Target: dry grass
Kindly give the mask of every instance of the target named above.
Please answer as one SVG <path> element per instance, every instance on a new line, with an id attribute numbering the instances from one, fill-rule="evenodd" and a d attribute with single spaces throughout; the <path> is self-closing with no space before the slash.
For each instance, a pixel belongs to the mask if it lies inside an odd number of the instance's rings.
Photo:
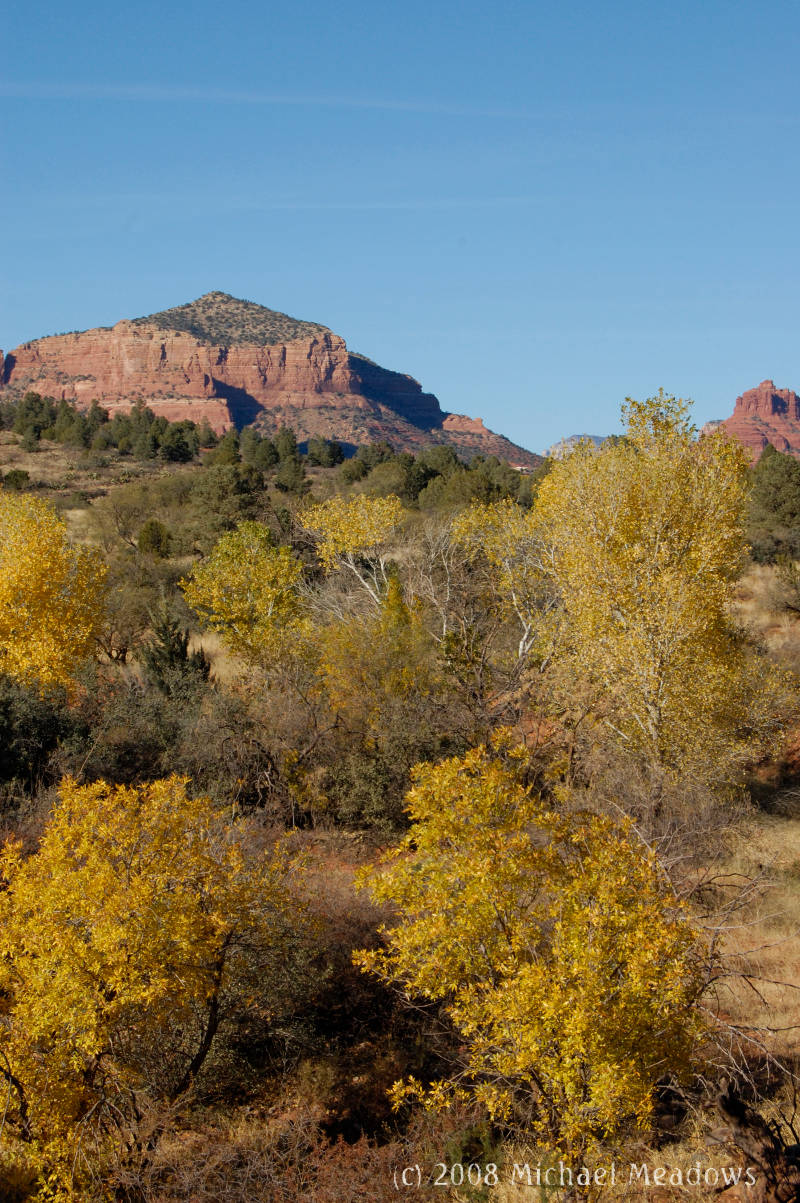
<path id="1" fill-rule="evenodd" d="M 711 1146 L 698 1134 L 694 1132 L 681 1141 L 659 1148 L 634 1140 L 623 1148 L 588 1158 L 586 1168 L 592 1177 L 597 1172 L 597 1178 L 581 1197 L 590 1200 L 613 1200 L 618 1203 L 664 1203 L 668 1200 L 700 1201 L 716 1197 L 717 1191 L 712 1187 L 716 1176 L 723 1183 L 723 1168 L 729 1173 L 745 1166 L 740 1153 L 718 1146 Z M 504 1162 L 500 1170 L 500 1184 L 490 1195 L 492 1203 L 559 1203 L 576 1197 L 558 1186 L 537 1187 L 537 1166 L 542 1179 L 550 1168 L 550 1182 L 557 1183 L 563 1172 L 558 1161 L 533 1146 L 524 1145 L 508 1145 L 504 1150 Z M 452 1196 L 459 1203 L 471 1203 L 477 1196 L 459 1192 Z M 580 1165 L 564 1166 L 563 1181 L 568 1184 L 568 1167 L 577 1181 Z M 528 1167 L 531 1175 L 531 1186 L 527 1179 Z"/>
<path id="2" fill-rule="evenodd" d="M 458 1140 L 459 1119 L 423 1117 L 409 1133 L 379 1145 L 363 1138 L 352 1144 L 326 1141 L 319 1130 L 320 1113 L 300 1103 L 276 1115 L 274 1110 L 247 1114 L 231 1120 L 216 1117 L 164 1137 L 152 1162 L 145 1167 L 119 1171 L 113 1185 L 138 1188 L 145 1203 L 204 1203 L 224 1199 L 228 1203 L 378 1203 L 396 1198 L 449 1199 L 454 1203 L 559 1203 L 575 1197 L 557 1185 L 537 1187 L 537 1167 L 541 1181 L 549 1168 L 554 1183 L 562 1173 L 559 1162 L 532 1145 L 515 1143 L 480 1153 L 461 1149 Z M 694 1132 L 682 1141 L 660 1149 L 637 1141 L 608 1154 L 587 1159 L 589 1173 L 606 1170 L 595 1185 L 579 1197 L 589 1200 L 613 1200 L 619 1203 L 662 1203 L 674 1199 L 698 1201 L 716 1197 L 714 1181 L 724 1182 L 723 1171 L 745 1170 L 742 1156 L 721 1146 L 710 1146 Z M 474 1184 L 454 1187 L 447 1179 L 467 1177 L 471 1166 Z M 490 1170 L 490 1188 L 481 1182 L 489 1166 L 496 1166 L 496 1181 Z M 405 1190 L 399 1176 L 405 1168 L 409 1175 Z M 577 1180 L 581 1165 L 568 1166 Z"/>
<path id="3" fill-rule="evenodd" d="M 795 624 L 786 624 L 777 604 L 776 593 L 776 572 L 773 566 L 752 564 L 738 582 L 734 611 L 737 619 L 756 641 L 764 644 L 772 650 L 773 641 L 780 643 L 785 640 L 786 631 Z"/>
<path id="4" fill-rule="evenodd" d="M 246 670 L 241 661 L 231 654 L 218 634 L 212 631 L 207 631 L 200 635 L 193 635 L 190 639 L 188 651 L 192 652 L 202 649 L 206 655 L 211 665 L 211 675 L 216 681 L 224 685 L 232 685 L 241 681 Z"/>
<path id="5" fill-rule="evenodd" d="M 241 1116 L 231 1121 L 215 1120 L 164 1137 L 150 1166 L 119 1172 L 113 1185 L 138 1190 L 146 1203 L 209 1203 L 222 1200 L 231 1203 L 300 1203 L 301 1199 L 313 1203 L 377 1203 L 397 1196 L 392 1183 L 394 1164 L 403 1157 L 398 1148 L 387 1146 L 380 1148 L 363 1140 L 354 1145 L 330 1144 L 320 1134 L 317 1115 L 298 1108 L 277 1118 L 267 1115 Z"/>
<path id="6" fill-rule="evenodd" d="M 735 617 L 755 643 L 765 649 L 780 665 L 800 674 L 800 615 L 785 608 L 786 590 L 779 579 L 775 566 L 752 564 L 738 583 L 734 611 Z"/>
<path id="7" fill-rule="evenodd" d="M 199 471 L 199 464 L 166 464 L 158 460 L 140 461 L 121 455 L 114 449 L 97 453 L 41 439 L 37 451 L 25 451 L 17 434 L 0 430 L 0 472 L 5 473 L 11 469 L 21 469 L 28 472 L 32 486 L 42 495 L 62 506 L 77 496 L 86 502 L 107 494 L 117 486 L 164 475 Z M 67 512 L 74 513 L 75 505 Z"/>
<path id="8" fill-rule="evenodd" d="M 749 902 L 726 933 L 724 949 L 745 976 L 730 980 L 720 997 L 726 1014 L 734 1023 L 769 1029 L 765 1034 L 768 1046 L 781 1060 L 800 1057 L 800 944 L 800 788 L 777 788 L 767 798 L 767 808 L 752 813 L 741 830 L 725 870 L 755 883 Z M 775 567 L 753 564 L 739 583 L 735 614 L 743 625 L 780 665 L 796 671 L 800 668 L 800 619 L 783 608 Z M 789 746 L 788 769 L 795 758 Z"/>
<path id="9" fill-rule="evenodd" d="M 758 1037 L 768 1051 L 782 1062 L 800 1058 L 800 818 L 795 791 L 784 791 L 778 813 L 753 815 L 741 834 L 740 841 L 724 870 L 754 882 L 749 903 L 730 923 L 724 937 L 723 950 L 736 974 L 723 983 L 719 999 L 725 1019 L 744 1028 L 762 1029 Z"/>

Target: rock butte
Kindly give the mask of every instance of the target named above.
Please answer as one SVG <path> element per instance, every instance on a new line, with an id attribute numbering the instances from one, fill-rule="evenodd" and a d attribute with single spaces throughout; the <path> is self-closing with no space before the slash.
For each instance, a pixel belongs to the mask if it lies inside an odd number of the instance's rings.
<path id="1" fill-rule="evenodd" d="M 139 400 L 170 420 L 206 420 L 218 432 L 251 424 L 271 434 L 284 425 L 292 427 L 301 441 L 317 435 L 352 445 L 385 439 L 397 450 L 417 451 L 433 442 L 451 445 L 462 455 L 496 455 L 522 467 L 535 467 L 542 459 L 487 429 L 481 420 L 442 412 L 436 397 L 424 391 L 413 377 L 385 369 L 348 349 L 344 340 L 329 329 L 214 291 L 193 302 L 143 318 L 119 321 L 115 326 L 35 339 L 0 357 L 0 388 L 19 393 L 29 389 L 85 407 L 95 398 L 111 412 L 128 409 Z"/>
<path id="2" fill-rule="evenodd" d="M 736 401 L 733 415 L 722 422 L 727 431 L 749 450 L 753 460 L 757 459 L 769 442 L 779 452 L 788 453 L 800 458 L 800 397 L 790 389 L 777 389 L 772 380 L 765 380 L 755 388 L 745 391 Z"/>

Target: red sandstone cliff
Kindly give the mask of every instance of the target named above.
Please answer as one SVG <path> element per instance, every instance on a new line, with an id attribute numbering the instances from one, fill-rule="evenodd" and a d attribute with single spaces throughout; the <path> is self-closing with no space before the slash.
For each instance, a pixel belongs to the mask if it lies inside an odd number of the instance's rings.
<path id="1" fill-rule="evenodd" d="M 757 459 L 768 443 L 781 452 L 788 453 L 800 458 L 800 396 L 788 389 L 777 389 L 772 380 L 765 380 L 756 387 L 743 393 L 736 401 L 733 415 L 721 424 L 751 452 L 753 460 Z"/>
<path id="2" fill-rule="evenodd" d="M 433 442 L 449 443 L 463 454 L 495 454 L 519 464 L 534 466 L 541 459 L 486 429 L 480 420 L 442 413 L 437 399 L 411 377 L 385 369 L 349 351 L 343 339 L 329 330 L 219 293 L 210 293 L 195 302 L 140 319 L 120 321 L 113 327 L 36 339 L 0 357 L 0 387 L 19 392 L 29 389 L 86 406 L 95 398 L 112 412 L 140 400 L 171 420 L 206 418 L 217 431 L 251 423 L 269 432 L 291 425 L 300 440 L 319 435 L 354 444 L 385 438 L 397 448 L 414 451 Z"/>

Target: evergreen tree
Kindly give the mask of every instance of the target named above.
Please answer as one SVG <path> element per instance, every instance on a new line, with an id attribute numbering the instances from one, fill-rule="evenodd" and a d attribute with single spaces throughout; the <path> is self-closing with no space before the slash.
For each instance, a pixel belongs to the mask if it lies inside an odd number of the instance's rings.
<path id="1" fill-rule="evenodd" d="M 245 427 L 241 432 L 239 439 L 239 448 L 242 460 L 245 464 L 255 464 L 258 450 L 261 441 L 261 437 L 253 427 Z"/>
<path id="2" fill-rule="evenodd" d="M 295 459 L 298 455 L 297 440 L 294 431 L 286 427 L 282 427 L 278 432 L 274 441 L 278 456 L 282 464 L 286 460 Z"/>
<path id="3" fill-rule="evenodd" d="M 770 561 L 781 555 L 797 555 L 800 550 L 800 462 L 792 456 L 778 452 L 772 445 L 767 445 L 760 459 L 752 471 L 752 490 L 749 507 L 749 532 L 754 558 L 764 561 Z"/>
<path id="4" fill-rule="evenodd" d="M 344 455 L 341 445 L 337 442 L 318 437 L 308 439 L 306 458 L 310 465 L 325 467 L 332 467 L 342 462 Z"/>
<path id="5" fill-rule="evenodd" d="M 301 494 L 310 487 L 303 465 L 297 455 L 281 460 L 275 478 L 275 485 L 281 491 Z"/>
<path id="6" fill-rule="evenodd" d="M 207 418 L 203 418 L 197 429 L 199 447 L 205 449 L 215 447 L 219 441 L 218 437 L 209 424 Z"/>
<path id="7" fill-rule="evenodd" d="M 162 436 L 159 452 L 160 457 L 168 462 L 189 462 L 194 458 L 195 448 L 192 444 L 191 435 L 182 424 L 171 424 Z"/>
<path id="8" fill-rule="evenodd" d="M 202 648 L 189 653 L 189 632 L 169 612 L 164 602 L 152 617 L 153 628 L 150 642 L 143 647 L 141 657 L 148 681 L 161 692 L 168 695 L 183 692 L 208 680 L 210 672 L 210 663 Z"/>
<path id="9" fill-rule="evenodd" d="M 166 558 L 169 554 L 171 542 L 171 536 L 167 527 L 157 519 L 151 517 L 144 523 L 138 537 L 137 544 L 140 552 L 161 559 Z"/>
<path id="10" fill-rule="evenodd" d="M 254 466 L 263 471 L 274 467 L 279 461 L 279 455 L 274 443 L 269 439 L 263 438 L 259 443 L 254 456 L 253 462 Z"/>
<path id="11" fill-rule="evenodd" d="M 209 456 L 207 462 L 217 465 L 232 465 L 240 463 L 242 459 L 238 434 L 235 430 L 229 430 L 220 440 L 216 447 Z"/>

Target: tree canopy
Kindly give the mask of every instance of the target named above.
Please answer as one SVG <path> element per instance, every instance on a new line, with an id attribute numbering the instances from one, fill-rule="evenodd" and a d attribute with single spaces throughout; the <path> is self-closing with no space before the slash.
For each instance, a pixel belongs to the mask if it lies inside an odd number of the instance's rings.
<path id="1" fill-rule="evenodd" d="M 250 660 L 263 660 L 275 647 L 280 633 L 300 627 L 302 620 L 302 605 L 298 590 L 301 568 L 287 547 L 275 547 L 269 529 L 258 522 L 243 522 L 233 531 L 223 535 L 207 558 L 195 566 L 182 586 L 187 601 L 213 629 L 219 632 L 231 651 Z"/>
<path id="2" fill-rule="evenodd" d="M 629 401 L 623 411 L 627 435 L 594 451 L 584 446 L 556 465 L 540 485 L 533 513 L 542 540 L 548 545 L 552 578 L 559 594 L 563 617 L 561 654 L 571 660 L 574 672 L 593 683 L 602 699 L 607 721 L 625 744 L 653 763 L 667 768 L 714 760 L 724 763 L 742 720 L 747 694 L 747 673 L 742 646 L 729 613 L 733 589 L 745 559 L 744 511 L 747 494 L 746 458 L 741 448 L 721 432 L 698 440 L 688 418 L 688 404 L 662 393 L 643 402 Z"/>
<path id="3" fill-rule="evenodd" d="M 395 1086 L 395 1100 L 417 1095 L 435 1108 L 463 1096 L 482 1099 L 492 1115 L 529 1123 L 552 1148 L 581 1155 L 588 1145 L 650 1115 L 654 1085 L 667 1068 L 678 1076 L 688 1068 L 702 1023 L 697 1005 L 703 987 L 702 948 L 687 915 L 665 882 L 655 856 L 635 838 L 628 824 L 544 802 L 525 784 L 527 751 L 510 747 L 501 735 L 492 748 L 482 747 L 436 765 L 417 766 L 407 802 L 412 826 L 401 844 L 361 877 L 375 899 L 396 908 L 397 920 L 385 929 L 385 948 L 359 954 L 359 963 L 385 980 L 403 984 L 410 994 L 440 1002 L 465 1043 L 464 1063 L 454 1077 L 428 1085 L 412 1080 Z"/>
<path id="4" fill-rule="evenodd" d="M 65 525 L 48 503 L 26 494 L 0 492 L 0 670 L 22 681 L 43 685 L 68 684 L 81 661 L 93 650 L 103 616 L 106 569 L 97 549 L 71 544 Z"/>
<path id="5" fill-rule="evenodd" d="M 219 822 L 207 798 L 189 796 L 184 778 L 172 777 L 140 787 L 109 786 L 105 781 L 82 787 L 67 779 L 37 851 L 26 859 L 19 844 L 8 842 L 0 855 L 0 984 L 4 996 L 1 1074 L 9 1084 L 9 1123 L 55 1171 L 60 1185 L 82 1142 L 134 1138 L 148 1102 L 179 1099 L 202 1070 L 220 1028 L 246 997 L 249 1011 L 280 1009 L 302 924 L 302 909 L 289 890 L 290 862 L 280 849 L 254 856 L 238 831 Z"/>
<path id="6" fill-rule="evenodd" d="M 306 529 L 318 537 L 318 555 L 327 572 L 342 566 L 352 572 L 377 606 L 388 584 L 387 561 L 387 544 L 403 522 L 404 510 L 402 503 L 396 496 L 374 497 L 357 494 L 349 498 L 335 496 L 322 503 L 308 507 L 301 515 L 301 520 Z"/>

